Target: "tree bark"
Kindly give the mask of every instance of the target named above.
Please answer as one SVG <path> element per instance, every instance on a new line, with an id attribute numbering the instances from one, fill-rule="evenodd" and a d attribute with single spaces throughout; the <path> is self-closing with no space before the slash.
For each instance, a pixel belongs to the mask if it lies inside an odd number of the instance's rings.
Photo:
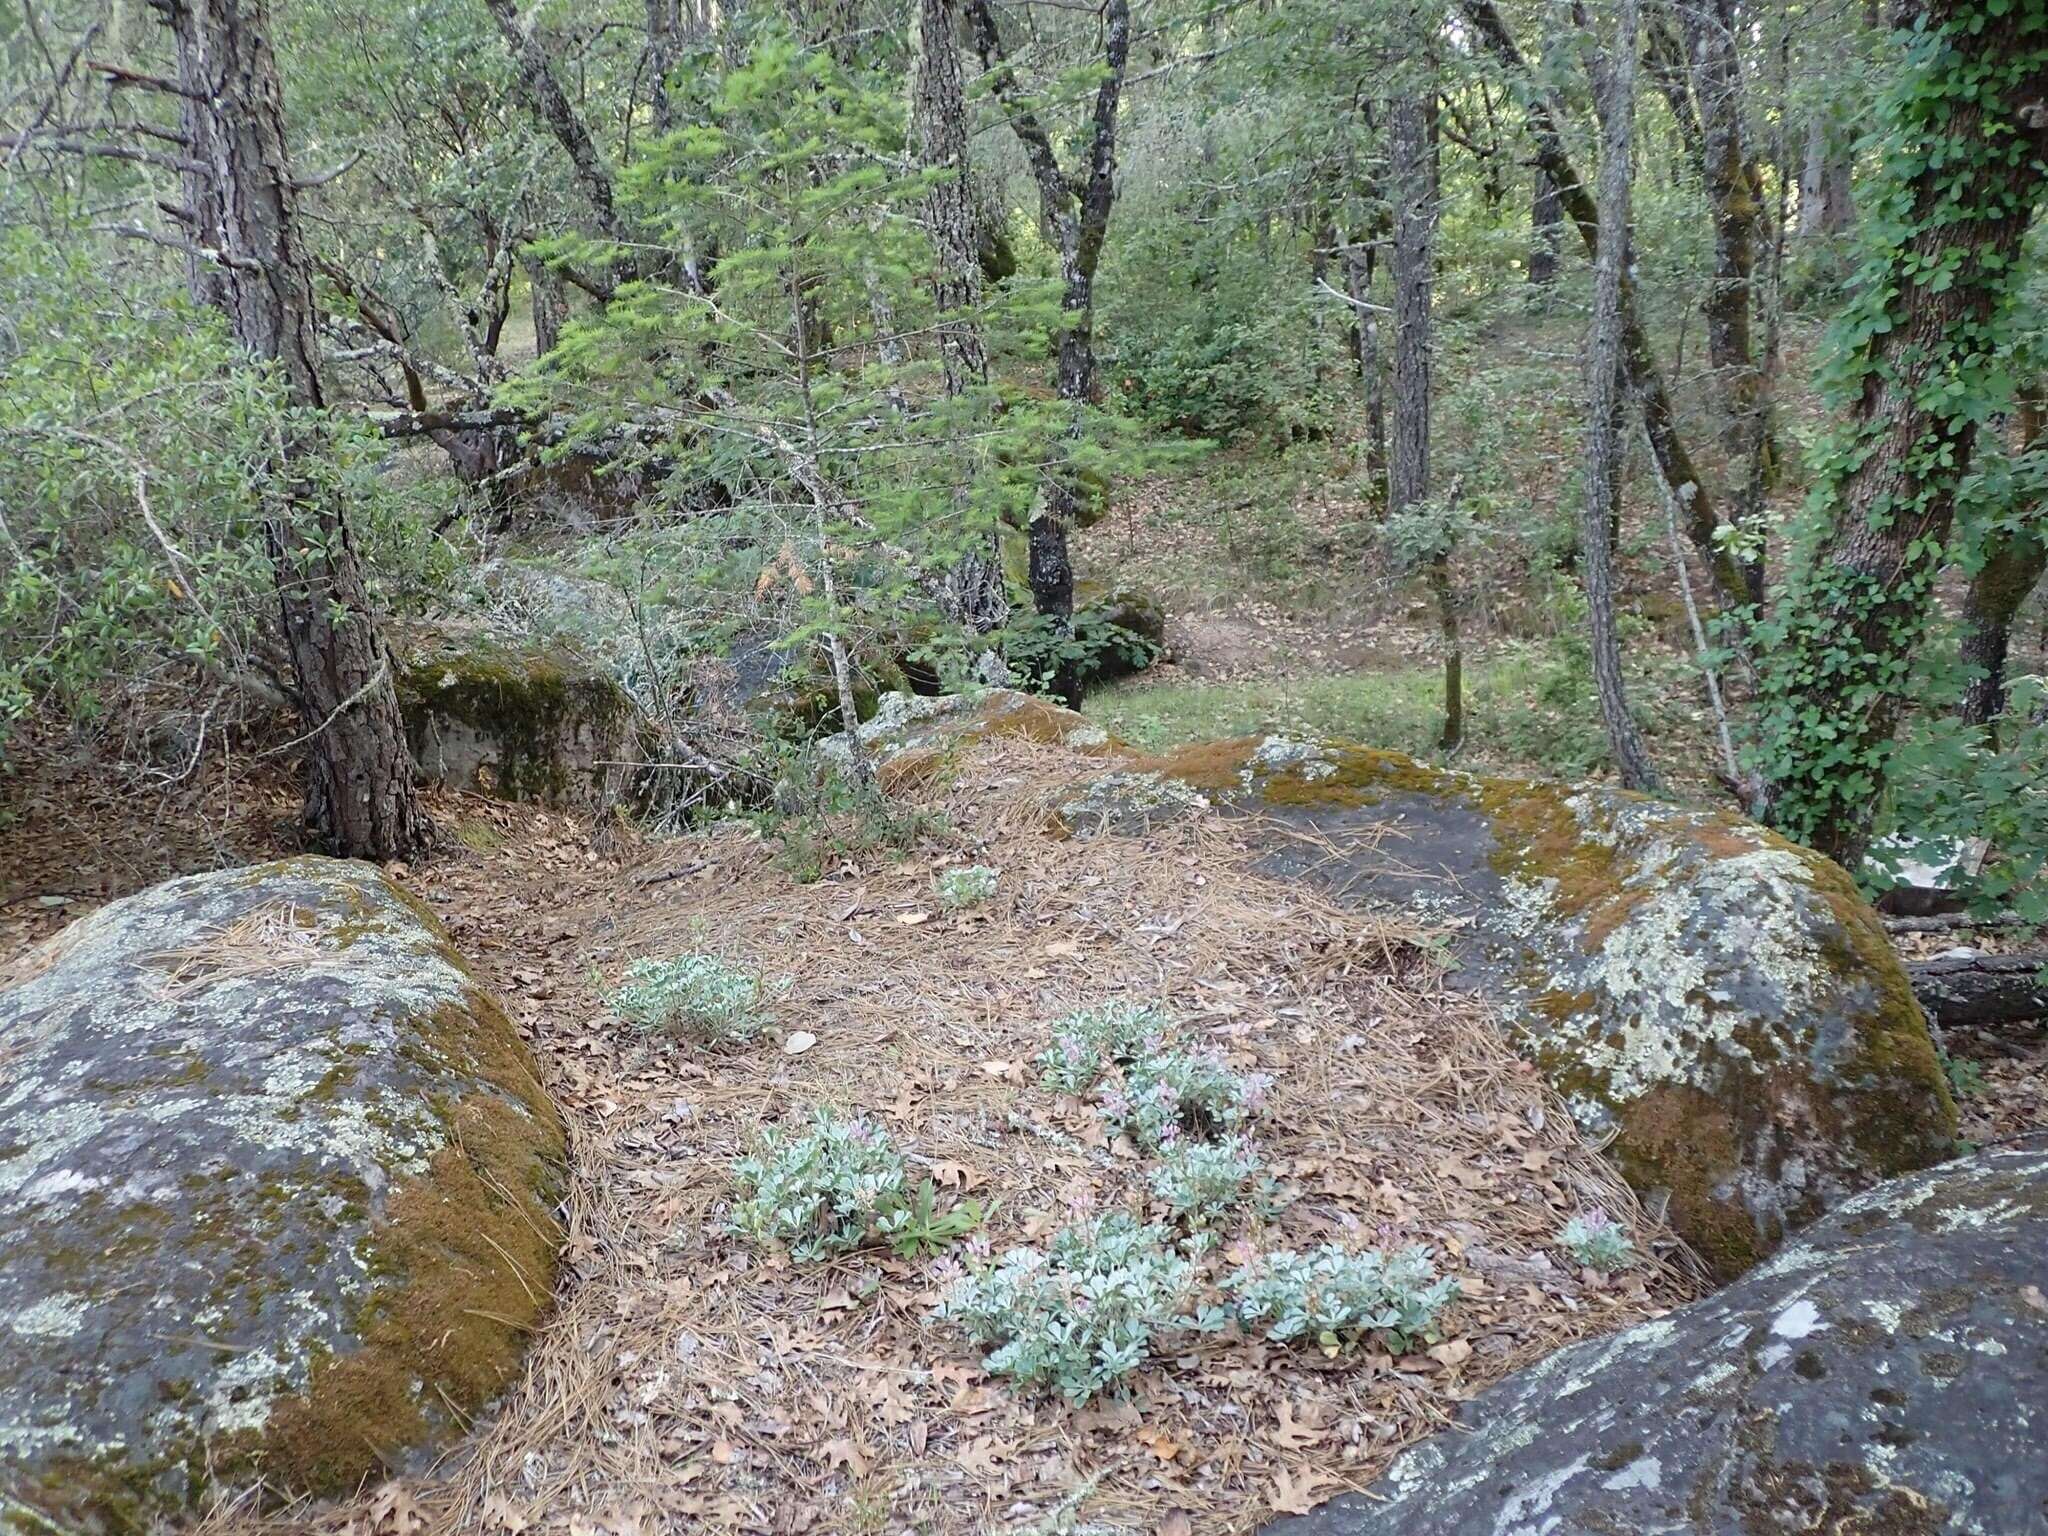
<path id="1" fill-rule="evenodd" d="M 1806 238 L 1839 236 L 1853 228 L 1856 213 L 1852 190 L 1852 167 L 1848 151 L 1839 143 L 1840 135 L 1832 129 L 1824 114 L 1818 113 L 1809 121 L 1799 187 L 1799 233 Z"/>
<path id="2" fill-rule="evenodd" d="M 2000 320 L 2015 291 L 2014 258 L 2048 183 L 2048 19 L 2038 5 L 2014 5 L 1995 18 L 1972 0 L 1920 0 L 1899 12 L 1908 32 L 1881 198 L 1901 233 L 1868 273 L 1851 318 L 1851 342 L 1836 366 L 1859 383 L 1837 452 L 1827 459 L 1813 498 L 1825 525 L 1787 593 L 1788 627 L 1766 678 L 1759 722 L 1771 778 L 1756 797 L 1762 818 L 1854 870 L 1866 849 L 1913 660 L 1934 605 L 1933 584 L 1947 558 L 1958 485 L 1968 470 L 1982 404 L 1980 396 L 1950 383 L 1979 377 L 2003 343 Z"/>
<path id="3" fill-rule="evenodd" d="M 1623 461 L 1623 284 L 1629 249 L 1635 71 L 1638 42 L 1638 0 L 1617 0 L 1617 36 L 1596 86 L 1602 131 L 1594 312 L 1589 351 L 1589 407 L 1586 499 L 1581 526 L 1581 568 L 1588 601 L 1594 677 L 1610 747 L 1623 786 L 1635 790 L 1655 790 L 1657 778 L 1645 744 L 1629 710 L 1621 669 L 1612 566 L 1611 531 L 1618 519 Z"/>
<path id="4" fill-rule="evenodd" d="M 1056 363 L 1057 396 L 1075 407 L 1074 435 L 1080 433 L 1080 410 L 1094 397 L 1093 286 L 1114 201 L 1117 115 L 1131 44 L 1130 0 L 1103 0 L 1103 72 L 1092 105 L 1083 167 L 1071 175 L 1062 169 L 1050 138 L 1027 97 L 1002 42 L 990 0 L 969 0 L 967 15 L 977 51 L 1025 155 L 1040 196 L 1042 217 L 1060 259 L 1063 321 Z M 1083 688 L 1078 659 L 1067 655 L 1072 637 L 1073 573 L 1067 538 L 1080 506 L 1075 468 L 1069 463 L 1056 471 L 1029 524 L 1028 570 L 1035 607 L 1063 655 L 1053 679 L 1053 692 L 1070 706 L 1080 704 Z"/>
<path id="5" fill-rule="evenodd" d="M 1768 381 L 1756 358 L 1753 337 L 1756 245 L 1765 230 L 1765 206 L 1760 172 L 1746 148 L 1744 90 L 1737 40 L 1742 21 L 1737 0 L 1677 0 L 1698 111 L 1698 167 L 1713 215 L 1715 268 L 1704 310 L 1709 356 L 1723 404 L 1729 517 L 1740 524 L 1761 514 L 1773 449 Z M 1765 596 L 1765 573 L 1761 556 L 1743 567 L 1747 597 L 1760 606 Z"/>
<path id="6" fill-rule="evenodd" d="M 221 310 L 243 349 L 274 369 L 292 407 L 308 412 L 323 409 L 311 256 L 300 240 L 279 81 L 264 0 L 151 0 L 172 31 L 177 61 L 181 123 L 191 163 L 183 183 L 196 243 L 211 254 L 191 257 L 188 273 L 194 298 Z M 264 468 L 265 542 L 274 567 L 283 628 L 307 730 L 307 820 L 327 847 L 344 855 L 382 860 L 412 857 L 425 847 L 432 830 L 417 797 L 388 653 L 378 632 L 341 503 L 316 477 L 310 461 L 320 448 L 313 427 L 290 426 L 275 460 Z"/>
<path id="7" fill-rule="evenodd" d="M 1346 290 L 1353 304 L 1354 326 L 1352 340 L 1366 416 L 1366 469 L 1372 495 L 1382 509 L 1386 506 L 1389 449 L 1385 383 L 1378 312 L 1370 307 L 1375 279 L 1376 247 L 1370 234 L 1363 245 L 1352 244 L 1344 253 Z"/>
<path id="8" fill-rule="evenodd" d="M 1960 650 L 1963 661 L 1973 671 L 1957 714 L 1963 722 L 1982 727 L 1995 747 L 1998 724 L 2007 707 L 2007 665 L 2011 627 L 2019 611 L 2048 570 L 2048 518 L 2031 530 L 2006 530 L 1991 537 L 1983 561 L 1967 590 L 1960 620 Z"/>
<path id="9" fill-rule="evenodd" d="M 1917 1000 L 1940 1027 L 1997 1026 L 2025 1022 L 2048 1023 L 2048 983 L 2042 980 L 2044 968 L 2048 968 L 2048 950 L 2017 953 L 1956 956 L 1911 963 L 1905 968 Z"/>
<path id="10" fill-rule="evenodd" d="M 1392 430 L 1388 503 L 1390 515 L 1413 513 L 1428 500 L 1430 485 L 1430 419 L 1432 399 L 1432 299 L 1438 195 L 1433 137 L 1435 105 L 1433 98 L 1405 95 L 1389 104 L 1386 136 L 1390 186 L 1393 196 L 1392 278 L 1395 316 Z M 1445 704 L 1440 746 L 1453 751 L 1462 737 L 1462 674 L 1448 546 L 1441 542 L 1429 562 L 1427 577 L 1443 627 Z"/>
<path id="11" fill-rule="evenodd" d="M 1531 244 L 1528 262 L 1528 280 L 1532 286 L 1547 289 L 1554 284 L 1560 267 L 1564 235 L 1562 207 L 1557 187 L 1539 165 L 1532 173 Z"/>
<path id="12" fill-rule="evenodd" d="M 1622 352 L 1628 384 L 1637 401 L 1656 468 L 1681 512 L 1684 531 L 1709 571 L 1717 602 L 1736 609 L 1747 602 L 1748 583 L 1739 562 L 1715 537 L 1720 522 L 1712 500 L 1680 435 L 1677 416 L 1663 373 L 1640 319 L 1633 283 L 1624 270 L 1621 291 Z M 1537 84 L 1492 0 L 1457 0 L 1458 8 L 1520 95 L 1537 162 L 1557 188 L 1563 208 L 1589 253 L 1596 253 L 1599 235 L 1598 210 L 1569 158 L 1562 132 L 1560 107 Z"/>
<path id="13" fill-rule="evenodd" d="M 956 400 L 989 385 L 987 352 L 978 317 L 982 276 L 979 254 L 979 214 L 971 172 L 969 130 L 959 38 L 960 0 L 919 0 L 917 52 L 912 81 L 911 129 L 919 165 L 947 173 L 932 188 L 925 201 L 924 220 L 937 259 L 932 283 L 937 312 L 936 333 L 948 397 Z M 998 534 L 992 533 L 963 552 L 944 575 L 939 602 L 949 618 L 979 635 L 1002 628 L 1010 616 Z M 954 498 L 955 509 L 966 510 L 965 495 Z"/>

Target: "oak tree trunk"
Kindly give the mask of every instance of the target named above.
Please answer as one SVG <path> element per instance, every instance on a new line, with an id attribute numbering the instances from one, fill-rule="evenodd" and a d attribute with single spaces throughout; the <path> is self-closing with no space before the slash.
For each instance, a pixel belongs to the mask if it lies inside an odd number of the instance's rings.
<path id="1" fill-rule="evenodd" d="M 279 83 L 264 0 L 151 0 L 175 39 L 182 122 L 190 165 L 182 175 L 199 253 L 190 257 L 189 278 L 194 297 L 221 310 L 246 352 L 273 368 L 293 408 L 311 414 L 325 405 L 318 363 L 312 259 L 300 240 Z M 265 467 L 265 540 L 275 571 L 284 633 L 307 726 L 307 820 L 327 847 L 344 855 L 382 860 L 412 857 L 426 845 L 431 829 L 416 794 L 390 662 L 372 614 L 364 579 L 337 494 L 319 483 L 317 430 L 302 421 L 289 428 L 275 460 Z"/>
<path id="2" fill-rule="evenodd" d="M 1617 0 L 1617 36 L 1596 86 L 1602 135 L 1593 323 L 1589 349 L 1589 398 L 1587 490 L 1580 530 L 1581 567 L 1589 608 L 1593 672 L 1610 747 L 1623 786 L 1636 790 L 1653 790 L 1658 782 L 1645 744 L 1630 712 L 1621 670 L 1612 564 L 1612 531 L 1619 514 L 1626 403 L 1623 388 L 1623 285 L 1629 250 L 1635 64 L 1638 42 L 1638 0 Z"/>

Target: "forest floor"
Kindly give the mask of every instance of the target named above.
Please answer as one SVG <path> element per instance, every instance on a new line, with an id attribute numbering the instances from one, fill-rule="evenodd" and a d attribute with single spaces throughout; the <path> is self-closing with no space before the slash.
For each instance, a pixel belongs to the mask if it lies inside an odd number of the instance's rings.
<path id="1" fill-rule="evenodd" d="M 1617 1213 L 1647 1254 L 1673 1251 L 1474 1002 L 1441 988 L 1417 933 L 1327 908 L 1304 890 L 1257 875 L 1228 823 L 1193 823 L 1130 840 L 1056 841 L 1044 832 L 1048 799 L 1088 765 L 1060 749 L 1010 741 L 977 749 L 937 805 L 945 825 L 901 859 L 831 860 L 822 879 L 800 884 L 750 824 L 596 849 L 587 823 L 530 808 L 442 794 L 432 804 L 450 846 L 403 878 L 430 901 L 528 1038 L 570 1131 L 569 1239 L 554 1312 L 502 1407 L 439 1471 L 300 1518 L 224 1513 L 208 1533 L 304 1530 L 371 1536 L 462 1530 L 632 1536 L 679 1528 L 723 1532 L 1237 1532 L 1371 1480 L 1398 1447 L 1442 1427 L 1460 1399 L 1569 1341 L 1653 1316 L 1693 1293 L 1685 1269 L 1659 1258 L 1611 1282 L 1571 1270 L 1551 1242 L 1566 1217 L 1593 1204 Z M 910 1262 L 871 1252 L 796 1266 L 727 1230 L 732 1164 L 760 1130 L 827 1103 L 873 1115 L 949 1198 L 988 1202 L 987 1240 L 999 1252 L 1083 1213 L 1147 1200 L 1142 1161 L 1079 1104 L 1041 1089 L 1033 1062 L 1059 1013 L 1113 998 L 1163 1003 L 1196 1035 L 1276 1080 L 1257 1138 L 1280 1183 L 1277 1211 L 1228 1226 L 1203 1262 L 1212 1279 L 1259 1247 L 1427 1242 L 1462 1287 L 1439 1344 L 1398 1360 L 1210 1338 L 1176 1344 L 1132 1390 L 1078 1409 L 987 1377 L 966 1341 L 930 1315 L 958 1254 Z M 291 825 L 292 794 L 274 775 L 203 845 L 157 845 L 135 805 L 55 784 L 13 846 L 0 965 L 17 945 L 131 885 L 190 863 L 271 855 Z M 747 1047 L 715 1050 L 647 1037 L 609 1015 L 601 992 L 632 959 L 705 949 L 754 966 L 777 990 L 778 1032 Z M 961 915 L 937 910 L 934 872 L 965 860 L 1001 870 L 997 899 Z"/>

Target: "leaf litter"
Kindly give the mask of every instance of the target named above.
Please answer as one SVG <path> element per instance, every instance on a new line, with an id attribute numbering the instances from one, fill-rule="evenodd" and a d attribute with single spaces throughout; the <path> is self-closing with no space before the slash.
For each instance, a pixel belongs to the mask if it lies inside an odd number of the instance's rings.
<path id="1" fill-rule="evenodd" d="M 245 1500 L 201 1523 L 203 1536 L 398 1536 L 411 1530 L 615 1536 L 660 1532 L 1244 1532 L 1369 1481 L 1486 1384 L 1571 1342 L 1655 1316 L 1698 1292 L 1696 1274 L 1472 998 L 1445 987 L 1426 931 L 1333 908 L 1304 887 L 1255 872 L 1241 821 L 1201 817 L 1128 838 L 1062 841 L 1046 835 L 1048 808 L 1089 763 L 1055 745 L 992 740 L 962 752 L 947 783 L 925 788 L 949 826 L 908 857 L 841 865 L 807 886 L 780 872 L 761 833 L 738 823 L 674 840 L 592 847 L 586 825 L 529 807 L 492 807 L 499 839 L 408 874 L 525 1032 L 570 1131 L 571 1179 L 557 1304 L 497 1411 L 433 1469 L 336 1505 L 259 1516 Z M 733 1164 L 763 1127 L 795 1122 L 820 1104 L 872 1115 L 949 1201 L 975 1192 L 995 1251 L 1043 1239 L 1074 1216 L 1148 1202 L 1147 1161 L 1081 1102 L 1046 1091 L 1030 1067 L 1062 1013 L 1111 1001 L 1160 1004 L 1237 1068 L 1274 1077 L 1256 1136 L 1281 1186 L 1275 1215 L 1231 1217 L 1202 1263 L 1207 1279 L 1274 1247 L 1428 1245 L 1461 1288 L 1437 1342 L 1400 1359 L 1370 1349 L 1337 1357 L 1240 1336 L 1172 1335 L 1126 1397 L 1104 1396 L 1079 1409 L 989 1378 L 965 1340 L 930 1314 L 957 1258 L 898 1259 L 882 1247 L 802 1266 L 729 1231 Z M 608 1015 L 600 995 L 630 963 L 705 948 L 784 978 L 779 1032 L 742 1049 L 713 1050 L 644 1035 Z M 1559 1260 L 1551 1236 L 1572 1212 L 1597 1204 L 1620 1221 L 1648 1262 L 1605 1281 Z M 945 921 L 852 923 L 857 914 L 919 913 L 935 872 L 973 862 L 1002 867 L 1002 898 Z"/>

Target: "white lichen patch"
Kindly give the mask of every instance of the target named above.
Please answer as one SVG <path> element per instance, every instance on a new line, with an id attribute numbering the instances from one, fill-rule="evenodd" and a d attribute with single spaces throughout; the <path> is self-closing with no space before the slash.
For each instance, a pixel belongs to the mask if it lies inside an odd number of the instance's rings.
<path id="1" fill-rule="evenodd" d="M 1086 782 L 1061 800 L 1056 809 L 1061 819 L 1078 831 L 1105 825 L 1117 826 L 1170 819 L 1203 811 L 1211 804 L 1205 795 L 1183 782 L 1153 771 L 1116 772 Z"/>
<path id="2" fill-rule="evenodd" d="M 1294 773 L 1307 782 L 1317 782 L 1330 777 L 1338 771 L 1327 750 L 1318 744 L 1277 736 L 1267 736 L 1253 749 L 1241 774 L 1241 780 L 1245 788 L 1252 788 L 1260 775 Z"/>
<path id="3" fill-rule="evenodd" d="M 0 1327 L 26 1337 L 55 1339 L 73 1336 L 83 1327 L 89 1299 L 76 1293 L 60 1292 L 11 1311 L 0 1312 Z"/>

